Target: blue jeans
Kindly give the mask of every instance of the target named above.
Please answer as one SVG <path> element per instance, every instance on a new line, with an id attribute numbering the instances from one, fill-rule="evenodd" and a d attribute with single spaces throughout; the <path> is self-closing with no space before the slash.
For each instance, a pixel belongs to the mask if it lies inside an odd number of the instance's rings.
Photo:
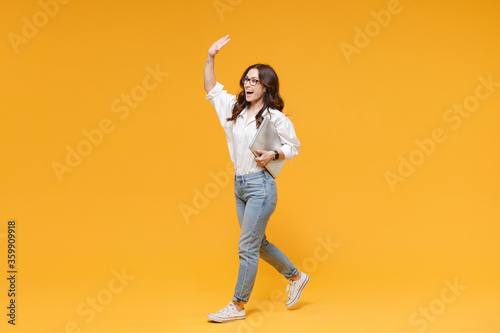
<path id="1" fill-rule="evenodd" d="M 279 272 L 287 278 L 289 278 L 297 273 L 297 269 L 281 250 L 266 240 L 265 231 L 270 217 L 276 208 L 277 200 L 277 190 L 275 181 L 268 172 L 265 170 L 249 174 L 234 177 L 235 192 L 237 215 L 241 230 L 238 246 L 239 264 L 238 277 L 233 298 L 233 301 L 247 303 L 251 293 L 255 282 L 259 258 L 260 257 L 270 264 Z"/>

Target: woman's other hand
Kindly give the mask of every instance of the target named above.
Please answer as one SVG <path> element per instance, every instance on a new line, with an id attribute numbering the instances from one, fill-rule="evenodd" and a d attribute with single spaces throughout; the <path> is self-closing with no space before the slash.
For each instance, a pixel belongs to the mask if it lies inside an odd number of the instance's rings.
<path id="1" fill-rule="evenodd" d="M 263 166 L 267 165 L 270 161 L 274 160 L 275 155 L 274 151 L 267 151 L 255 150 L 258 154 L 262 154 L 258 157 L 257 157 L 254 159 L 257 164 L 261 166 Z"/>

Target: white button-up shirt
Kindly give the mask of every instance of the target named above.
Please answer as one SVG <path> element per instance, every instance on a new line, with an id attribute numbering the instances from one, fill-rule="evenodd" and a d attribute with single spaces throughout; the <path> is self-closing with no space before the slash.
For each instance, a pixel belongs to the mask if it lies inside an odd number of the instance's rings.
<path id="1" fill-rule="evenodd" d="M 255 157 L 249 148 L 250 144 L 257 132 L 255 115 L 251 117 L 246 124 L 247 112 L 246 108 L 240 113 L 235 122 L 225 120 L 232 116 L 232 110 L 237 99 L 235 95 L 228 94 L 221 84 L 217 82 L 215 87 L 206 95 L 206 99 L 208 99 L 215 108 L 220 122 L 225 132 L 231 160 L 234 164 L 236 175 L 243 175 L 260 171 L 265 169 L 254 161 Z M 283 112 L 273 109 L 269 109 L 263 113 L 263 117 L 269 118 L 275 126 L 279 136 L 283 145 L 281 148 L 285 156 L 285 160 L 291 160 L 298 155 L 300 147 L 300 143 L 296 135 L 293 123 L 289 120 Z"/>

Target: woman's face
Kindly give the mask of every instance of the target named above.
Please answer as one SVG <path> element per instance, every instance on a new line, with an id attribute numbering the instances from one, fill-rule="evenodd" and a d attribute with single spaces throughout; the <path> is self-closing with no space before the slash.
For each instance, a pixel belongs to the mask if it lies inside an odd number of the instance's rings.
<path id="1" fill-rule="evenodd" d="M 252 79 L 259 80 L 259 73 L 257 69 L 253 68 L 253 69 L 249 70 L 247 74 L 244 79 L 250 79 L 246 82 L 244 82 L 244 87 L 246 99 L 247 102 L 254 103 L 261 100 L 263 98 L 265 91 L 264 87 L 260 81 L 256 83 L 256 85 L 251 84 Z"/>

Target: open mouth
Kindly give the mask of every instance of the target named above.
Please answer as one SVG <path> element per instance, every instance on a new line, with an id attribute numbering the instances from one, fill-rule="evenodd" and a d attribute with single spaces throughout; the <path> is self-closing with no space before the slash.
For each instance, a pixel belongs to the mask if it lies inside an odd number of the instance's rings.
<path id="1" fill-rule="evenodd" d="M 252 96 L 254 92 L 252 91 L 246 91 L 246 96 L 249 97 L 247 96 Z"/>

